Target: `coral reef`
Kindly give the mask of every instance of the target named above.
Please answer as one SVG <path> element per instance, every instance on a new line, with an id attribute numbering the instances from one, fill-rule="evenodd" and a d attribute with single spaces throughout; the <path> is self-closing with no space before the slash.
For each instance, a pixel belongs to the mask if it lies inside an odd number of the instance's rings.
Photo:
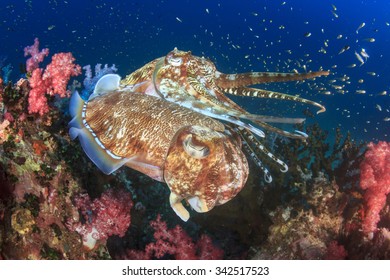
<path id="1" fill-rule="evenodd" d="M 83 152 L 79 144 L 69 139 L 67 125 L 70 117 L 54 101 L 59 97 L 65 105 L 68 101 L 66 86 L 72 76 L 80 71 L 69 54 L 53 55 L 52 62 L 45 70 L 39 68 L 40 61 L 47 56 L 48 51 L 40 50 L 37 39 L 33 45 L 25 50 L 31 56 L 28 68 L 33 74 L 12 84 L 0 82 L 0 259 L 110 259 L 115 258 L 138 259 L 390 259 L 390 248 L 389 143 L 356 143 L 348 134 L 344 136 L 337 129 L 333 140 L 316 124 L 297 128 L 310 134 L 307 143 L 277 137 L 272 139 L 273 152 L 280 155 L 289 165 L 289 172 L 275 178 L 271 184 L 266 184 L 255 163 L 250 162 L 250 175 L 244 188 L 235 199 L 204 214 L 190 213 L 194 216 L 185 224 L 173 213 L 169 204 L 169 191 L 165 186 L 134 170 L 123 168 L 108 176 L 99 171 Z M 44 78 L 47 72 L 60 77 L 59 68 L 64 60 L 71 66 L 64 79 L 58 82 Z M 40 96 L 33 101 L 34 91 L 44 86 Z M 102 71 L 114 71 L 113 67 L 98 67 L 97 75 Z M 94 82 L 89 73 L 87 84 Z M 32 103 L 38 110 L 29 110 Z"/>

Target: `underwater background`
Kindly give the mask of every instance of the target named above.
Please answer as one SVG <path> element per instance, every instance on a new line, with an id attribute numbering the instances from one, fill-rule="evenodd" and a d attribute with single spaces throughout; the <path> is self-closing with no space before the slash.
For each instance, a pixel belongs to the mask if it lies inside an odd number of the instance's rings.
<path id="1" fill-rule="evenodd" d="M 210 58 L 221 72 L 230 73 L 253 71 L 282 71 L 291 72 L 293 68 L 304 73 L 303 64 L 309 70 L 317 70 L 321 67 L 332 72 L 331 80 L 348 76 L 350 84 L 340 81 L 335 84 L 343 86 L 344 94 L 328 85 L 326 91 L 304 88 L 308 95 L 315 95 L 327 108 L 327 112 L 316 119 L 329 130 L 338 126 L 353 133 L 354 139 L 369 140 L 389 140 L 389 123 L 383 120 L 389 117 L 389 99 L 387 94 L 381 95 L 382 91 L 389 91 L 390 56 L 386 50 L 390 39 L 389 12 L 390 4 L 386 1 L 357 1 L 353 3 L 328 1 L 315 2 L 307 0 L 295 1 L 252 1 L 87 1 L 4 1 L 1 5 L 1 29 L 2 43 L 0 47 L 0 55 L 8 57 L 3 66 L 11 63 L 14 69 L 11 78 L 15 80 L 19 75 L 18 64 L 24 61 L 22 50 L 36 37 L 40 39 L 42 48 L 47 46 L 53 53 L 64 51 L 73 53 L 80 65 L 103 63 L 116 64 L 120 75 L 124 76 L 157 57 L 165 55 L 175 47 L 181 50 L 191 50 L 193 54 Z M 360 67 L 353 51 L 359 52 L 363 47 L 370 56 L 366 63 Z M 350 46 L 350 50 L 338 55 L 344 46 Z M 321 92 L 331 91 L 331 96 L 321 96 Z M 304 94 L 303 90 L 294 88 L 294 93 Z M 358 89 L 367 91 L 363 95 L 355 93 Z M 356 33 L 359 25 L 364 22 L 365 26 Z M 332 4 L 337 8 L 334 16 Z M 328 47 L 323 46 L 325 41 L 329 41 Z M 352 64 L 358 64 L 353 68 L 347 68 Z M 375 42 L 370 43 L 369 38 L 374 38 Z M 320 52 L 321 48 L 326 49 L 326 53 Z"/>
<path id="2" fill-rule="evenodd" d="M 161 259 L 199 258 L 252 259 L 388 259 L 390 251 L 390 203 L 385 199 L 389 192 L 390 138 L 390 1 L 312 1 L 308 0 L 282 1 L 149 1 L 64 1 L 2 0 L 0 4 L 0 60 L 3 100 L 3 113 L 9 112 L 15 120 L 1 135 L 1 217 L 0 254 L 2 259 L 156 258 Z M 22 78 L 27 82 L 25 47 L 33 44 L 35 38 L 39 38 L 40 48 L 49 48 L 51 54 L 71 51 L 79 66 L 102 64 L 115 65 L 118 74 L 124 77 L 154 59 L 164 56 L 175 48 L 209 58 L 222 73 L 263 72 L 301 72 L 329 70 L 329 76 L 307 81 L 267 84 L 260 87 L 303 97 L 320 103 L 326 107 L 326 112 L 316 115 L 312 108 L 286 101 L 258 100 L 251 98 L 231 97 L 251 113 L 289 117 L 306 117 L 305 127 L 310 139 L 306 145 L 299 142 L 289 142 L 281 137 L 266 140 L 272 151 L 290 166 L 289 172 L 281 174 L 277 167 L 271 168 L 274 180 L 270 185 L 264 182 L 262 172 L 251 162 L 248 183 L 235 199 L 204 214 L 196 214 L 186 223 L 180 221 L 170 208 L 166 186 L 124 166 L 113 175 L 105 176 L 86 158 L 77 141 L 69 141 L 67 124 L 70 120 L 66 103 L 52 106 L 58 110 L 49 117 L 29 114 L 24 118 L 18 118 L 25 112 L 29 85 L 17 82 Z M 100 216 L 99 207 L 116 209 L 112 215 L 121 219 L 113 230 L 100 235 L 98 245 L 85 249 L 85 240 L 95 215 Z M 372 190 L 361 182 L 371 176 L 376 178 Z M 368 164 L 382 174 L 363 172 Z M 177 240 L 184 240 L 183 247 L 173 248 Z M 372 213 L 371 226 L 369 231 L 366 221 Z M 51 60 L 47 57 L 40 66 L 44 68 Z M 84 74 L 73 78 L 83 83 Z M 70 217 L 76 217 L 80 221 L 69 222 Z M 131 216 L 119 215 L 131 210 Z"/>

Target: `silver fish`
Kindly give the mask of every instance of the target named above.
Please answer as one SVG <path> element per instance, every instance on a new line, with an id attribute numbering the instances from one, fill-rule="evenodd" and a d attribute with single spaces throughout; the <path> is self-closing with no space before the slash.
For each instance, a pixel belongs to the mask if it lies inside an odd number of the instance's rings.
<path id="1" fill-rule="evenodd" d="M 363 47 L 362 50 L 360 52 L 361 56 L 365 58 L 366 62 L 367 60 L 369 57 L 369 56 Z"/>
<path id="2" fill-rule="evenodd" d="M 358 66 L 361 66 L 365 63 L 362 57 L 355 51 L 355 57 L 358 59 L 361 64 Z"/>
<path id="3" fill-rule="evenodd" d="M 362 22 L 359 26 L 356 31 L 356 34 L 358 34 L 358 31 L 365 26 L 365 22 Z"/>

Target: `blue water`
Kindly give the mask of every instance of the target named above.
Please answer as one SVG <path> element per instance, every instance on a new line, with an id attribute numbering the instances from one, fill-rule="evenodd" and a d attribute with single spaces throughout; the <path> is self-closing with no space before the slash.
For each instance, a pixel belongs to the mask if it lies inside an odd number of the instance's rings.
<path id="1" fill-rule="evenodd" d="M 350 131 L 355 139 L 367 141 L 390 140 L 390 121 L 385 121 L 390 115 L 390 54 L 388 50 L 390 34 L 390 1 L 375 1 L 319 1 L 305 0 L 283 1 L 210 1 L 195 0 L 191 1 L 119 1 L 115 0 L 95 1 L 64 1 L 2 0 L 0 4 L 0 56 L 7 56 L 6 64 L 13 64 L 12 81 L 19 78 L 19 64 L 24 63 L 23 48 L 32 44 L 35 37 L 39 38 L 42 47 L 49 47 L 51 54 L 71 51 L 80 65 L 103 63 L 115 64 L 119 69 L 118 73 L 123 76 L 133 71 L 153 59 L 163 56 L 175 47 L 184 50 L 191 50 L 194 55 L 205 56 L 214 61 L 220 71 L 230 73 L 253 71 L 297 71 L 314 70 L 322 68 L 332 72 L 331 76 L 302 84 L 290 83 L 267 85 L 266 88 L 297 94 L 323 103 L 327 108 L 326 112 L 315 117 L 322 127 L 331 131 L 338 127 L 345 131 Z M 262 101 L 240 100 L 240 104 L 254 112 L 269 113 L 276 111 L 282 112 L 286 116 L 299 115 L 304 107 L 298 105 L 294 108 L 291 104 L 266 103 Z M 354 52 L 360 52 L 363 47 L 370 56 L 366 63 L 360 67 Z M 331 81 L 335 79 L 334 85 L 343 86 L 344 95 L 333 88 Z M 341 54 L 337 54 L 345 45 L 351 48 Z M 366 25 L 356 33 L 356 29 L 363 21 Z M 356 94 L 355 90 L 365 90 L 366 94 Z M 324 95 L 323 91 L 330 91 L 332 95 Z M 376 42 L 369 42 L 368 38 L 374 38 Z M 384 91 L 388 91 L 387 95 L 378 95 Z M 323 47 L 327 53 L 318 52 Z M 352 64 L 358 64 L 353 68 L 347 68 Z M 324 87 L 328 90 L 317 90 Z M 344 77 L 344 81 L 337 80 Z M 371 75 L 366 72 L 376 73 Z"/>

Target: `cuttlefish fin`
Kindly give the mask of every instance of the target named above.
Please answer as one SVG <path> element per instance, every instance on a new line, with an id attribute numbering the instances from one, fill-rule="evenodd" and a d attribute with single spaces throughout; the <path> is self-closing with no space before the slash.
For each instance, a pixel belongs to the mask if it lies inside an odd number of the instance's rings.
<path id="1" fill-rule="evenodd" d="M 77 91 L 72 94 L 70 105 L 70 112 L 73 117 L 72 121 L 69 124 L 70 128 L 69 130 L 70 138 L 73 140 L 78 137 L 80 141 L 82 147 L 84 151 L 87 155 L 102 172 L 106 174 L 110 174 L 115 171 L 130 160 L 129 158 L 122 158 L 117 156 L 113 154 L 108 150 L 107 150 L 89 126 L 87 122 L 82 118 L 84 106 L 84 102 L 80 96 Z"/>
<path id="2" fill-rule="evenodd" d="M 91 100 L 96 97 L 107 93 L 115 90 L 119 88 L 121 78 L 119 75 L 115 74 L 107 74 L 105 75 L 99 79 L 95 86 L 93 93 L 91 95 L 88 100 Z"/>
<path id="3" fill-rule="evenodd" d="M 170 204 L 175 213 L 184 221 L 187 222 L 190 216 L 189 213 L 182 203 L 182 198 L 174 193 L 175 192 L 171 192 L 169 199 L 170 200 Z"/>

